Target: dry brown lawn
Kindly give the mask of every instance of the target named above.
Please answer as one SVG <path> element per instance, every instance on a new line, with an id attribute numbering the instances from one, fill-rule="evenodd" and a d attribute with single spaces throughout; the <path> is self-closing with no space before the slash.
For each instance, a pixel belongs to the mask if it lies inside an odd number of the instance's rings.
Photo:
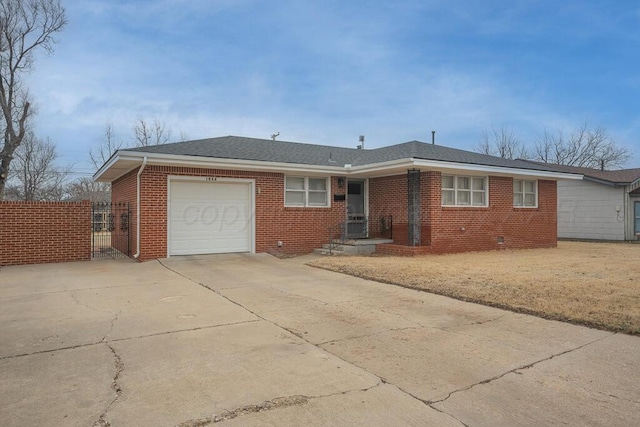
<path id="1" fill-rule="evenodd" d="M 543 249 L 482 252 L 446 255 L 430 255 L 411 258 L 384 256 L 330 257 L 314 260 L 310 265 L 377 281 L 399 285 L 465 300 L 549 318 L 632 334 L 640 334 L 640 244 L 609 243 L 559 242 L 557 249 Z"/>

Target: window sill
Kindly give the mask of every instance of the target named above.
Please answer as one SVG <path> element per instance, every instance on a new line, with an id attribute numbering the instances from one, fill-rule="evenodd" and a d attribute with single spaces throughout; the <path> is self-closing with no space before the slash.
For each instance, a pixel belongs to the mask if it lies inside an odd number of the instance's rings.
<path id="1" fill-rule="evenodd" d="M 330 206 L 288 206 L 284 205 L 285 210 L 302 210 L 319 209 L 323 210 L 324 209 L 329 209 L 332 207 Z"/>
<path id="2" fill-rule="evenodd" d="M 475 209 L 484 210 L 489 208 L 489 206 L 478 206 L 458 205 L 441 205 L 441 208 L 450 210 L 451 209 Z"/>

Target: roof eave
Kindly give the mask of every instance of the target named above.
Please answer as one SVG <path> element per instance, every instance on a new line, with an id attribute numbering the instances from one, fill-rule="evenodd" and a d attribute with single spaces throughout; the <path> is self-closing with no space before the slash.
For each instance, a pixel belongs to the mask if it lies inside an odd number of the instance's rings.
<path id="1" fill-rule="evenodd" d="M 468 170 L 481 173 L 503 175 L 527 176 L 540 178 L 559 179 L 581 180 L 584 177 L 580 174 L 578 174 L 520 168 L 513 167 L 497 166 L 442 161 L 414 159 L 413 164 L 418 167 L 449 170 Z"/>
<path id="2" fill-rule="evenodd" d="M 165 154 L 120 150 L 95 173 L 94 180 L 105 182 L 112 182 L 134 169 L 147 157 L 147 165 L 199 167 L 212 169 L 249 170 L 269 172 L 312 173 L 325 174 L 374 176 L 409 168 L 419 168 L 446 171 L 468 171 L 488 174 L 532 177 L 554 179 L 583 179 L 582 175 L 539 170 L 442 161 L 408 158 L 357 166 L 347 165 L 316 165 L 235 159 L 217 158 L 197 156 Z M 108 174 L 109 170 L 117 173 Z M 121 167 L 116 169 L 117 164 Z"/>
<path id="3" fill-rule="evenodd" d="M 232 159 L 182 155 L 162 154 L 145 152 L 129 151 L 124 150 L 119 152 L 94 175 L 95 181 L 114 181 L 126 173 L 125 169 L 132 170 L 132 168 L 123 168 L 123 172 L 105 179 L 107 172 L 119 162 L 128 161 L 135 161 L 141 164 L 143 157 L 147 158 L 147 165 L 194 167 L 199 167 L 211 169 L 244 170 L 250 170 L 268 172 L 326 173 L 345 174 L 349 169 L 342 165 L 315 165 L 259 161 L 240 159 Z"/>

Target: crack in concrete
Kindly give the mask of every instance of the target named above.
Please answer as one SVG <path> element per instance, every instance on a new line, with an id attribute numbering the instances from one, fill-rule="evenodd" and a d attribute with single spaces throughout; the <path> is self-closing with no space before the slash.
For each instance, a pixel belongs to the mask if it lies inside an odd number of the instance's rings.
<path id="1" fill-rule="evenodd" d="M 269 288 L 284 295 L 300 298 L 308 300 L 315 302 L 314 306 L 321 305 L 328 305 L 329 303 L 325 301 L 317 299 L 307 296 L 283 290 L 276 287 L 272 284 L 269 284 L 268 287 Z"/>
<path id="2" fill-rule="evenodd" d="M 436 410 L 429 402 L 416 396 L 396 385 L 389 382 L 384 378 L 370 371 L 364 367 L 343 358 L 309 341 L 299 334 L 292 330 L 284 326 L 278 324 L 263 317 L 239 303 L 233 300 L 221 293 L 197 281 L 193 280 L 177 271 L 163 264 L 161 260 L 157 260 L 163 267 L 179 276 L 184 278 L 217 294 L 224 298 L 228 301 L 247 311 L 260 319 L 286 331 L 299 338 L 303 341 L 323 351 L 352 366 L 354 366 L 375 377 L 379 380 L 379 383 L 370 388 L 376 387 L 382 384 L 388 384 L 410 397 L 415 399 L 432 409 Z M 197 424 L 189 425 L 179 426 L 180 427 L 199 427 L 209 425 L 207 424 Z M 446 414 L 448 415 L 457 420 L 452 414 Z M 465 424 L 458 420 L 463 426 Z M 344 394 L 347 392 L 342 392 L 340 394 Z M 422 325 L 420 328 L 424 328 Z M 444 411 L 439 411 L 445 413 Z"/>
<path id="3" fill-rule="evenodd" d="M 13 295 L 0 297 L 0 300 L 7 299 L 11 299 L 20 298 L 37 295 L 44 295 L 66 293 L 71 293 L 94 290 L 111 289 L 118 288 L 135 287 L 157 285 L 154 281 L 150 283 L 137 283 L 130 285 L 121 285 L 98 287 L 80 288 L 70 289 L 66 288 L 62 290 L 41 292 L 36 292 L 24 293 L 17 295 Z"/>
<path id="4" fill-rule="evenodd" d="M 564 351 L 522 366 L 517 367 L 501 374 L 478 382 L 462 388 L 453 391 L 447 394 L 444 398 L 435 400 L 428 400 L 424 402 L 430 406 L 433 404 L 440 403 L 445 401 L 455 394 L 467 391 L 479 385 L 487 384 L 497 380 L 509 374 L 513 373 L 522 374 L 518 371 L 522 371 L 533 367 L 541 363 L 581 349 L 585 347 L 617 334 L 615 332 L 602 337 L 579 346 Z"/>
<path id="5" fill-rule="evenodd" d="M 513 314 L 509 312 L 505 313 L 503 313 L 503 314 L 497 317 L 481 321 L 477 321 L 462 325 L 460 326 L 462 326 L 483 325 L 491 322 L 496 321 L 508 315 L 509 314 Z"/>
<path id="6" fill-rule="evenodd" d="M 220 422 L 230 420 L 245 415 L 277 409 L 295 406 L 301 406 L 306 404 L 312 400 L 325 398 L 359 392 L 366 392 L 385 383 L 382 379 L 376 385 L 361 389 L 355 389 L 323 395 L 316 395 L 312 396 L 298 395 L 279 397 L 256 404 L 250 404 L 231 410 L 224 411 L 220 414 L 216 414 L 206 417 L 182 422 L 176 425 L 176 427 L 203 427 Z"/>
<path id="7" fill-rule="evenodd" d="M 114 327 L 115 322 L 118 320 L 119 316 L 121 313 L 121 311 L 118 311 L 118 313 L 116 313 L 114 317 L 111 321 L 110 326 L 108 330 L 103 337 L 101 341 L 102 343 L 107 342 L 107 338 L 112 331 Z"/>
<path id="8" fill-rule="evenodd" d="M 640 400 L 634 400 L 622 397 L 617 396 L 613 394 L 600 392 L 599 394 L 619 400 L 635 404 L 640 404 Z"/>
<path id="9" fill-rule="evenodd" d="M 113 314 L 113 312 L 108 310 L 104 310 L 98 309 L 89 305 L 85 303 L 79 302 L 81 301 L 77 298 L 76 293 L 78 291 L 74 291 L 70 293 L 71 298 L 75 301 L 77 305 L 81 306 L 93 311 L 101 313 Z"/>
<path id="10" fill-rule="evenodd" d="M 421 324 L 420 323 L 410 319 L 402 314 L 399 313 L 393 310 L 388 311 L 384 309 L 380 308 L 379 310 L 382 312 L 392 315 L 398 316 L 399 317 L 407 322 L 411 323 L 418 326 L 418 327 L 425 328 L 425 326 Z"/>
<path id="11" fill-rule="evenodd" d="M 424 403 L 429 407 L 436 411 L 448 416 L 458 422 L 463 426 L 465 427 L 469 427 L 469 425 L 465 423 L 453 415 L 430 404 L 423 402 Z"/>
<path id="12" fill-rule="evenodd" d="M 123 391 L 118 381 L 121 375 L 124 370 L 124 364 L 121 358 L 117 353 L 113 347 L 107 343 L 104 344 L 109 348 L 114 357 L 115 373 L 111 385 L 112 390 L 115 392 L 115 397 L 107 406 L 96 422 L 91 427 L 108 427 L 111 425 L 106 419 L 107 414 L 111 408 L 113 406 L 123 393 Z"/>
<path id="13" fill-rule="evenodd" d="M 99 344 L 112 343 L 131 340 L 151 337 L 193 331 L 236 325 L 241 324 L 259 322 L 264 319 L 255 319 L 253 320 L 234 322 L 216 325 L 212 325 L 193 328 L 162 332 L 144 335 L 114 339 L 107 341 L 100 341 L 52 349 L 47 350 L 43 350 L 15 355 L 4 356 L 0 357 L 0 360 L 11 359 L 41 354 L 51 353 L 55 352 L 99 345 Z"/>
<path id="14" fill-rule="evenodd" d="M 319 343 L 313 345 L 319 346 L 323 346 L 329 344 L 337 343 L 345 341 L 361 339 L 362 338 L 366 338 L 379 335 L 390 332 L 395 332 L 400 331 L 420 329 L 427 329 L 423 326 L 410 326 L 408 327 L 403 327 L 387 329 L 367 334 L 360 335 L 351 337 L 340 338 Z"/>
<path id="15" fill-rule="evenodd" d="M 381 383 L 388 384 L 394 387 L 401 392 L 415 399 L 430 408 L 450 417 L 466 427 L 469 426 L 453 415 L 441 409 L 434 406 L 434 404 L 443 402 L 450 398 L 454 394 L 466 391 L 478 385 L 490 383 L 507 375 L 513 373 L 530 368 L 538 364 L 580 349 L 609 337 L 616 335 L 616 332 L 589 342 L 577 347 L 552 355 L 548 357 L 520 367 L 511 370 L 499 375 L 451 392 L 443 398 L 438 400 L 427 400 L 419 397 L 386 380 L 382 377 L 353 362 L 346 360 L 335 354 L 320 346 L 327 343 L 319 344 L 314 344 L 306 339 L 298 333 L 263 317 L 239 303 L 233 300 L 221 293 L 199 282 L 194 280 L 167 266 L 159 260 L 158 261 L 162 266 L 180 276 L 219 295 L 234 304 L 244 309 L 262 320 L 280 328 L 298 337 L 305 342 L 331 354 L 335 357 L 372 375 L 379 379 Z M 482 324 L 497 320 L 511 313 L 505 313 L 500 316 L 484 321 L 472 323 L 472 324 Z M 441 328 L 425 326 L 418 323 L 420 327 L 414 329 L 425 328 L 431 328 L 450 333 L 459 333 Z M 201 425 L 195 424 L 192 426 L 187 424 L 179 427 L 200 427 Z M 202 424 L 203 427 L 209 424 Z M 460 333 L 462 336 L 467 334 Z"/>

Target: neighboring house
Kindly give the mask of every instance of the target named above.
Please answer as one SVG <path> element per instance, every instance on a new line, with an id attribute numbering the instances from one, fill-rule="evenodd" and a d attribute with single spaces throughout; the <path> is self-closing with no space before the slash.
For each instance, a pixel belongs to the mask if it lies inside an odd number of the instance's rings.
<path id="1" fill-rule="evenodd" d="M 178 255 L 237 252 L 306 253 L 341 235 L 351 238 L 392 237 L 392 243 L 378 246 L 380 253 L 442 253 L 509 248 L 555 247 L 557 242 L 556 205 L 556 181 L 563 179 L 581 179 L 580 175 L 559 172 L 542 165 L 504 159 L 415 141 L 374 149 L 356 149 L 229 136 L 117 151 L 94 176 L 97 181 L 112 182 L 112 201 L 131 203 L 131 249 L 142 260 Z"/>
<path id="2" fill-rule="evenodd" d="M 580 174 L 584 176 L 583 180 L 577 181 L 561 181 L 558 185 L 558 237 L 568 239 L 636 241 L 640 239 L 640 168 L 619 170 L 605 170 L 559 165 L 546 165 L 551 169 L 561 172 Z M 531 162 L 538 165 L 543 163 Z"/>

